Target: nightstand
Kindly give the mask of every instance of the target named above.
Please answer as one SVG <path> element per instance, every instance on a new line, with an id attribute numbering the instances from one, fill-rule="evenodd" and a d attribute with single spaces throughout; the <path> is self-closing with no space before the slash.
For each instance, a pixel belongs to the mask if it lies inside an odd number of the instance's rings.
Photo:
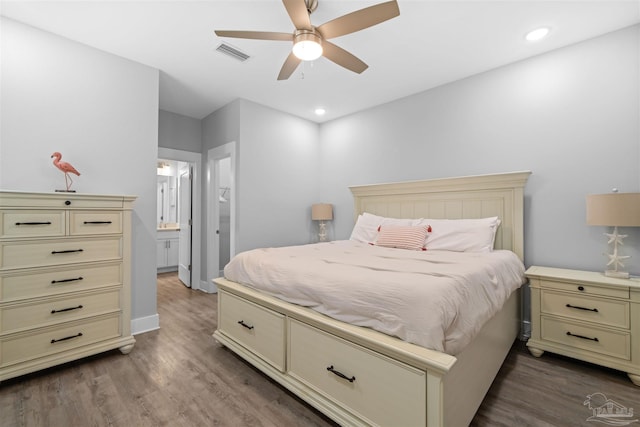
<path id="1" fill-rule="evenodd" d="M 537 357 L 548 351 L 626 372 L 634 384 L 640 386 L 640 279 L 619 279 L 607 277 L 602 273 L 533 266 L 525 272 L 530 281 L 531 297 L 531 337 L 527 343 L 530 353 Z"/>

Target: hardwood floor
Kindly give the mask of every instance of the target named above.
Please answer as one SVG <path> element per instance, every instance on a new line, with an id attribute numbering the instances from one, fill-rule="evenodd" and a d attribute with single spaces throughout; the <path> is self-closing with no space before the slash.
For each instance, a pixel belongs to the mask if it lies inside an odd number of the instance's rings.
<path id="1" fill-rule="evenodd" d="M 217 296 L 188 289 L 181 284 L 174 273 L 158 275 L 158 307 L 161 329 L 136 336 L 137 344 L 128 356 L 116 350 L 3 382 L 0 386 L 0 427 L 149 426 L 226 426 L 233 427 L 336 426 L 330 420 L 292 395 L 229 351 L 217 345 L 211 336 L 216 327 Z M 472 426 L 585 426 L 594 424 L 585 420 L 593 413 L 583 404 L 588 394 L 600 392 L 620 404 L 640 413 L 640 388 L 633 385 L 623 373 L 549 354 L 537 359 L 530 355 L 523 343 L 517 341 L 473 421 Z"/>

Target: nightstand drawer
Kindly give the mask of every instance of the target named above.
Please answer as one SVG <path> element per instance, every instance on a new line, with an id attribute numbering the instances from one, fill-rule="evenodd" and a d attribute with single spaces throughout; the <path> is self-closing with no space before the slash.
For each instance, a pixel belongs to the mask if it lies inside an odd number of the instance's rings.
<path id="1" fill-rule="evenodd" d="M 629 302 L 616 300 L 607 300 L 595 297 L 565 293 L 561 293 L 543 289 L 541 292 L 541 311 L 544 313 L 597 323 L 599 324 L 629 329 L 630 325 L 630 306 Z"/>
<path id="2" fill-rule="evenodd" d="M 590 325 L 550 318 L 542 316 L 541 321 L 541 339 L 550 341 L 580 349 L 590 352 L 594 352 L 627 360 L 630 360 L 630 355 L 631 335 L 628 333 L 595 327 Z"/>
<path id="3" fill-rule="evenodd" d="M 70 219 L 70 226 L 69 235 L 112 234 L 118 234 L 122 233 L 122 212 L 111 212 L 107 211 L 103 212 L 97 211 L 69 211 Z"/>
<path id="4" fill-rule="evenodd" d="M 283 315 L 248 302 L 242 300 L 226 292 L 219 292 L 220 308 L 226 312 L 218 318 L 222 320 L 219 326 L 219 330 L 230 336 L 253 352 L 266 360 L 278 369 L 284 372 L 285 366 L 285 319 Z"/>
<path id="5" fill-rule="evenodd" d="M 116 288 L 106 292 L 53 298 L 38 302 L 16 304 L 0 308 L 0 333 L 4 333 L 49 325 L 102 314 L 120 312 L 120 290 Z"/>
<path id="6" fill-rule="evenodd" d="M 35 242 L 0 242 L 0 268 L 7 269 L 58 265 L 119 259 L 122 257 L 121 244 L 121 238 L 105 238 L 96 239 L 73 239 L 47 240 Z"/>
<path id="7" fill-rule="evenodd" d="M 0 338 L 0 366 L 5 366 L 85 346 L 105 340 L 120 337 L 120 316 L 109 316 L 95 319 L 91 321 L 79 321 L 54 327 L 39 329 L 29 333 L 10 335 Z"/>
<path id="8" fill-rule="evenodd" d="M 607 287 L 592 285 L 587 283 L 562 281 L 552 281 L 541 279 L 539 285 L 543 288 L 559 290 L 576 292 L 587 295 L 605 296 L 609 297 L 618 298 L 629 299 L 630 296 L 629 287 Z"/>
<path id="9" fill-rule="evenodd" d="M 121 262 L 113 264 L 71 268 L 50 268 L 43 271 L 29 271 L 26 275 L 23 271 L 7 273 L 0 275 L 0 301 L 5 302 L 20 299 L 35 297 L 50 296 L 113 285 L 122 284 Z"/>
<path id="10" fill-rule="evenodd" d="M 65 236 L 65 211 L 11 210 L 4 210 L 0 212 L 0 238 L 46 237 Z"/>

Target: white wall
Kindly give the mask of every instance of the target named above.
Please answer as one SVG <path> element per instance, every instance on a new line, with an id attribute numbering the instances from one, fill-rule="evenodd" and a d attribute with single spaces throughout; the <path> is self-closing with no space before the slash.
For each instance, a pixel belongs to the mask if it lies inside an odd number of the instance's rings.
<path id="1" fill-rule="evenodd" d="M 322 199 L 335 204 L 334 222 L 337 238 L 348 238 L 353 224 L 353 204 L 348 185 L 525 170 L 533 171 L 525 192 L 525 261 L 528 266 L 534 264 L 596 270 L 603 270 L 607 259 L 601 254 L 607 250 L 604 227 L 590 227 L 585 224 L 585 196 L 590 193 L 605 193 L 615 186 L 626 193 L 640 191 L 640 57 L 640 26 L 635 26 L 472 77 L 324 124 L 321 128 L 322 178 Z M 640 274 L 640 235 L 638 229 L 624 229 L 631 235 L 625 242 L 625 252 L 633 256 L 629 264 L 633 273 Z"/>
<path id="2" fill-rule="evenodd" d="M 159 117 L 158 147 L 180 150 L 198 153 L 202 153 L 202 124 L 201 120 L 163 110 L 159 110 Z"/>
<path id="3" fill-rule="evenodd" d="M 74 179 L 73 189 L 79 192 L 137 195 L 133 215 L 133 229 L 132 314 L 134 327 L 157 324 L 155 261 L 156 167 L 158 132 L 158 70 L 150 68 L 16 22 L 1 18 L 1 79 L 0 188 L 4 189 L 47 192 L 64 187 L 64 175 L 51 164 L 50 153 L 58 151 L 83 174 Z"/>

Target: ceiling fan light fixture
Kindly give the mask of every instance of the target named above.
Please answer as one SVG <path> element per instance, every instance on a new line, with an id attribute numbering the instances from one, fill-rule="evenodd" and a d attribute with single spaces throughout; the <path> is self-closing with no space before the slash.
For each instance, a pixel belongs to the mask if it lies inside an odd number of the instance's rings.
<path id="1" fill-rule="evenodd" d="M 320 57 L 323 53 L 321 38 L 315 31 L 305 30 L 297 30 L 294 35 L 294 43 L 292 51 L 295 56 L 301 60 L 308 61 L 312 61 Z"/>

